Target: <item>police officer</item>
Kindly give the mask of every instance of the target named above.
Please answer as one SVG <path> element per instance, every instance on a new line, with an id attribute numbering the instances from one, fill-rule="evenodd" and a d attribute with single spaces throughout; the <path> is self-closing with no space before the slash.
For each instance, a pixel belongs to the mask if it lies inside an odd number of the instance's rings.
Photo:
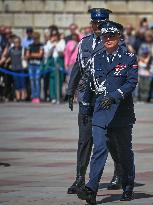
<path id="1" fill-rule="evenodd" d="M 104 48 L 100 38 L 101 33 L 98 27 L 100 23 L 109 19 L 110 10 L 99 8 L 94 8 L 89 10 L 91 17 L 91 23 L 93 30 L 92 34 L 84 37 L 81 41 L 79 45 L 79 50 L 77 59 L 72 71 L 68 87 L 69 106 L 72 111 L 73 109 L 73 97 L 77 87 L 79 91 L 79 97 L 78 101 L 81 102 L 82 98 L 88 79 L 90 67 L 90 59 L 94 54 L 103 50 Z M 77 187 L 85 183 L 85 176 L 87 168 L 90 158 L 92 147 L 92 128 L 91 124 L 92 114 L 92 106 L 91 108 L 91 112 L 85 117 L 79 112 L 78 116 L 79 134 L 78 146 L 77 155 L 77 172 L 76 179 L 72 185 L 72 186 L 68 188 L 68 194 L 75 194 Z M 113 143 L 108 146 L 114 162 L 115 168 L 113 177 L 111 182 L 108 187 L 108 189 L 117 189 L 121 187 L 121 167 L 118 160 L 118 153 L 116 147 L 111 146 L 115 144 Z M 120 44 L 124 44 L 121 41 Z"/>
<path id="2" fill-rule="evenodd" d="M 126 52 L 119 45 L 120 35 L 123 28 L 122 25 L 112 21 L 102 22 L 100 26 L 105 49 L 104 51 L 100 52 L 93 57 L 91 63 L 91 73 L 89 77 L 88 85 L 84 94 L 81 108 L 81 112 L 85 115 L 88 114 L 92 98 L 96 97 L 92 123 L 92 131 L 94 147 L 90 165 L 90 177 L 89 181 L 86 185 L 79 188 L 77 194 L 80 199 L 85 200 L 92 205 L 96 205 L 96 194 L 98 189 L 98 185 L 104 168 L 108 153 L 107 142 L 110 141 L 116 140 L 119 148 L 119 159 L 123 169 L 122 183 L 123 193 L 120 200 L 123 201 L 129 201 L 133 199 L 133 191 L 135 174 L 134 165 L 134 157 L 132 149 L 132 127 L 135 122 L 134 105 L 133 106 L 132 92 L 135 88 L 138 80 L 138 69 L 136 56 L 134 54 Z"/>

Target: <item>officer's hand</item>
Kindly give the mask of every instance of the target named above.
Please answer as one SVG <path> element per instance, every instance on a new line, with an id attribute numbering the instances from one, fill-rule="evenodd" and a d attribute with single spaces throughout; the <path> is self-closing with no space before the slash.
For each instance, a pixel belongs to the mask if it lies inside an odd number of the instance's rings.
<path id="1" fill-rule="evenodd" d="M 101 105 L 103 109 L 108 109 L 112 106 L 111 105 L 115 103 L 115 99 L 111 97 L 106 97 L 102 100 Z"/>
<path id="2" fill-rule="evenodd" d="M 84 125 L 88 124 L 88 119 L 89 119 L 88 115 L 84 115 L 83 114 L 82 119 Z"/>
<path id="3" fill-rule="evenodd" d="M 73 110 L 73 103 L 74 97 L 70 95 L 68 97 L 69 107 L 72 112 Z"/>

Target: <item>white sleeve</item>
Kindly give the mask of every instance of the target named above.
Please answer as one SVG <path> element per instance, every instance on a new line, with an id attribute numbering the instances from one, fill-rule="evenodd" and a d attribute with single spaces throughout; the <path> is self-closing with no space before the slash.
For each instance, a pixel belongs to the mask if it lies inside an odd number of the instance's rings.
<path id="1" fill-rule="evenodd" d="M 57 51 L 60 52 L 64 52 L 65 46 L 65 40 L 63 39 L 61 40 L 60 40 L 57 46 Z"/>

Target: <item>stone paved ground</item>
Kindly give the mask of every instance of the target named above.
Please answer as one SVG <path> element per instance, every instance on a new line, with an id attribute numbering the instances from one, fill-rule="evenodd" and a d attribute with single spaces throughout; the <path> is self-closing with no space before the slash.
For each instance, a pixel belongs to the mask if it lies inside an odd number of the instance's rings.
<path id="1" fill-rule="evenodd" d="M 82 205 L 86 202 L 81 201 L 75 196 L 66 194 L 67 188 L 73 182 L 75 174 L 76 153 L 78 133 L 77 122 L 77 106 L 75 106 L 75 112 L 71 112 L 67 110 L 67 104 L 58 105 L 42 104 L 38 105 L 26 104 L 7 103 L 5 104 L 0 104 L 0 162 L 6 162 L 12 165 L 9 167 L 0 166 L 0 204 L 5 205 Z M 98 194 L 97 201 L 98 204 L 114 204 L 118 205 L 125 204 L 138 204 L 149 205 L 153 204 L 153 105 L 149 104 L 136 104 L 137 123 L 134 129 L 134 137 L 133 141 L 135 153 L 136 173 L 135 199 L 131 202 L 119 202 L 121 191 L 110 191 L 106 190 L 107 184 L 111 178 L 113 170 L 113 164 L 109 155 L 103 177 L 103 183 L 100 187 Z"/>

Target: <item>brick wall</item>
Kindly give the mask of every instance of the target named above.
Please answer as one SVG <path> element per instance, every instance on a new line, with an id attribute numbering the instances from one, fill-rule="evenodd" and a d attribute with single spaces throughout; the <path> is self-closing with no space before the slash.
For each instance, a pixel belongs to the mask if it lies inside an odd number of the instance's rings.
<path id="1" fill-rule="evenodd" d="M 113 11 L 113 15 L 109 19 L 117 21 L 124 24 L 131 23 L 135 26 L 138 24 L 140 18 L 146 16 L 151 24 L 153 21 L 153 1 L 151 0 L 117 0 L 0 0 L 0 24 L 11 26 L 13 27 L 15 32 L 22 36 L 24 31 L 27 26 L 34 26 L 35 29 L 41 32 L 43 31 L 43 29 L 52 24 L 58 25 L 61 30 L 67 32 L 67 28 L 70 23 L 75 22 L 81 27 L 88 26 L 90 20 L 87 11 L 89 8 L 98 7 L 102 7 L 111 9 Z"/>

